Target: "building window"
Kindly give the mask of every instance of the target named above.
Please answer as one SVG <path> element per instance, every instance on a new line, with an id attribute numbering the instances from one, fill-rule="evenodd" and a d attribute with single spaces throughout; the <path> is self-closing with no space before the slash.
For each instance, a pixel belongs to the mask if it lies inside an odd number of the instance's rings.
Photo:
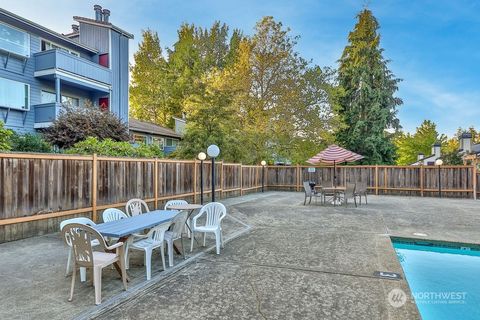
<path id="1" fill-rule="evenodd" d="M 52 103 L 56 102 L 56 94 L 53 92 L 42 90 L 41 93 L 41 102 L 42 104 L 47 103 Z M 62 104 L 72 106 L 78 107 L 80 104 L 79 98 L 69 96 L 65 95 L 61 95 L 61 100 Z"/>
<path id="2" fill-rule="evenodd" d="M 134 142 L 139 144 L 141 143 L 146 144 L 147 140 L 147 137 L 143 135 L 135 134 L 134 133 L 133 138 Z"/>
<path id="3" fill-rule="evenodd" d="M 30 57 L 30 35 L 27 33 L 18 29 L 9 26 L 3 23 L 0 23 L 0 49 L 22 56 L 26 57 Z"/>
<path id="4" fill-rule="evenodd" d="M 75 51 L 73 51 L 67 48 L 63 47 L 51 42 L 46 40 L 42 40 L 41 45 L 41 50 L 44 51 L 53 49 L 57 49 L 71 54 L 75 56 L 79 56 L 79 53 Z"/>
<path id="5" fill-rule="evenodd" d="M 177 146 L 178 141 L 177 139 L 167 138 L 166 141 L 166 146 Z"/>
<path id="6" fill-rule="evenodd" d="M 4 107 L 9 108 L 21 110 L 30 110 L 30 89 L 28 84 L 6 79 L 4 78 L 0 78 L 0 107 Z"/>
<path id="7" fill-rule="evenodd" d="M 161 150 L 165 149 L 164 148 L 164 138 L 157 137 L 153 137 L 152 140 L 152 144 L 158 145 Z"/>

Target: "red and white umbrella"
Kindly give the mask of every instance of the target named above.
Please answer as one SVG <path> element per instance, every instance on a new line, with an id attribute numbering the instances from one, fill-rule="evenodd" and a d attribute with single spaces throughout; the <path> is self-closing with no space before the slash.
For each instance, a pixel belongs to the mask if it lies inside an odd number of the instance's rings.
<path id="1" fill-rule="evenodd" d="M 319 153 L 306 161 L 312 164 L 317 164 L 321 163 L 332 164 L 334 165 L 334 174 L 335 186 L 336 184 L 336 164 L 347 162 L 352 162 L 360 160 L 364 158 L 364 156 L 358 154 L 343 148 L 336 145 L 331 145 Z"/>

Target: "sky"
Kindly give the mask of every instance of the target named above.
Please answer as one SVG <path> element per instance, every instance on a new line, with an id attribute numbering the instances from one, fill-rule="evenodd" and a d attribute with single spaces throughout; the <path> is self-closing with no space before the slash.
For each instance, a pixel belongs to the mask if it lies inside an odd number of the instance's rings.
<path id="1" fill-rule="evenodd" d="M 398 78 L 402 79 L 397 96 L 404 100 L 398 114 L 404 131 L 412 132 L 426 119 L 434 121 L 439 132 L 452 136 L 459 127 L 474 126 L 480 130 L 480 13 L 480 0 L 468 0 L 286 0 L 236 1 L 222 0 L 94 0 L 0 0 L 1 7 L 61 33 L 69 33 L 73 15 L 94 17 L 93 5 L 98 4 L 111 10 L 111 22 L 136 36 L 130 47 L 131 61 L 141 39 L 141 30 L 149 28 L 158 32 L 162 47 L 170 47 L 176 40 L 178 27 L 185 22 L 208 28 L 216 19 L 232 27 L 242 29 L 246 35 L 252 34 L 256 22 L 266 15 L 270 15 L 291 29 L 291 34 L 300 36 L 297 49 L 303 57 L 318 65 L 335 67 L 344 47 L 347 43 L 348 33 L 354 28 L 357 13 L 367 5 L 380 22 L 381 46 L 385 49 L 384 57 L 391 60 L 389 67 Z"/>

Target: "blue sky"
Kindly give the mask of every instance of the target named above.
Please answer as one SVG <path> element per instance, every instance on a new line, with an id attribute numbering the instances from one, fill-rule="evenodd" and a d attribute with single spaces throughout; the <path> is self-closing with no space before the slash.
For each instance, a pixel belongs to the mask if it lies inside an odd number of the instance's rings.
<path id="1" fill-rule="evenodd" d="M 473 125 L 480 130 L 480 14 L 480 1 L 463 0 L 370 0 L 368 5 L 380 23 L 384 56 L 391 60 L 390 68 L 402 81 L 398 95 L 405 101 L 398 114 L 405 131 L 412 131 L 425 119 L 433 120 L 441 133 L 453 134 L 459 126 L 466 127 Z M 202 26 L 209 26 L 217 19 L 234 28 L 240 28 L 247 34 L 252 34 L 255 23 L 263 16 L 271 15 L 292 29 L 292 34 L 301 36 L 297 50 L 306 58 L 321 66 L 334 66 L 346 43 L 348 34 L 355 24 L 355 17 L 367 1 L 357 0 L 317 0 L 275 1 L 271 0 L 253 1 L 185 0 L 181 1 L 165 0 L 109 0 L 101 1 L 81 0 L 0 0 L 0 6 L 59 32 L 68 32 L 74 15 L 93 17 L 93 4 L 97 3 L 111 10 L 111 22 L 137 36 L 130 48 L 131 57 L 136 49 L 142 29 L 149 28 L 158 31 L 162 46 L 171 46 L 176 38 L 176 30 L 183 21 Z"/>

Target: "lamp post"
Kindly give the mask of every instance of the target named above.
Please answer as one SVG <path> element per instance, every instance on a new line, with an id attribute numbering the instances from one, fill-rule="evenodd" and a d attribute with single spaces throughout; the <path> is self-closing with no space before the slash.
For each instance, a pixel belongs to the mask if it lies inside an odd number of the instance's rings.
<path id="1" fill-rule="evenodd" d="M 212 144 L 207 149 L 207 153 L 208 155 L 211 159 L 212 163 L 212 168 L 211 172 L 212 172 L 211 176 L 212 192 L 212 202 L 215 202 L 215 158 L 219 156 L 220 151 L 219 147 L 216 145 Z"/>
<path id="2" fill-rule="evenodd" d="M 204 198 L 203 197 L 204 192 L 203 175 L 203 163 L 206 158 L 206 154 L 204 152 L 200 152 L 197 156 L 201 163 L 200 164 L 200 192 L 201 190 L 200 199 L 201 205 L 203 205 Z"/>
<path id="3" fill-rule="evenodd" d="M 262 194 L 264 191 L 264 171 L 266 164 L 267 164 L 265 160 L 263 160 L 261 161 L 262 169 Z"/>
<path id="4" fill-rule="evenodd" d="M 441 167 L 443 164 L 443 160 L 441 159 L 437 159 L 434 164 L 438 166 L 438 181 L 439 195 L 440 199 L 442 197 L 441 188 Z"/>

